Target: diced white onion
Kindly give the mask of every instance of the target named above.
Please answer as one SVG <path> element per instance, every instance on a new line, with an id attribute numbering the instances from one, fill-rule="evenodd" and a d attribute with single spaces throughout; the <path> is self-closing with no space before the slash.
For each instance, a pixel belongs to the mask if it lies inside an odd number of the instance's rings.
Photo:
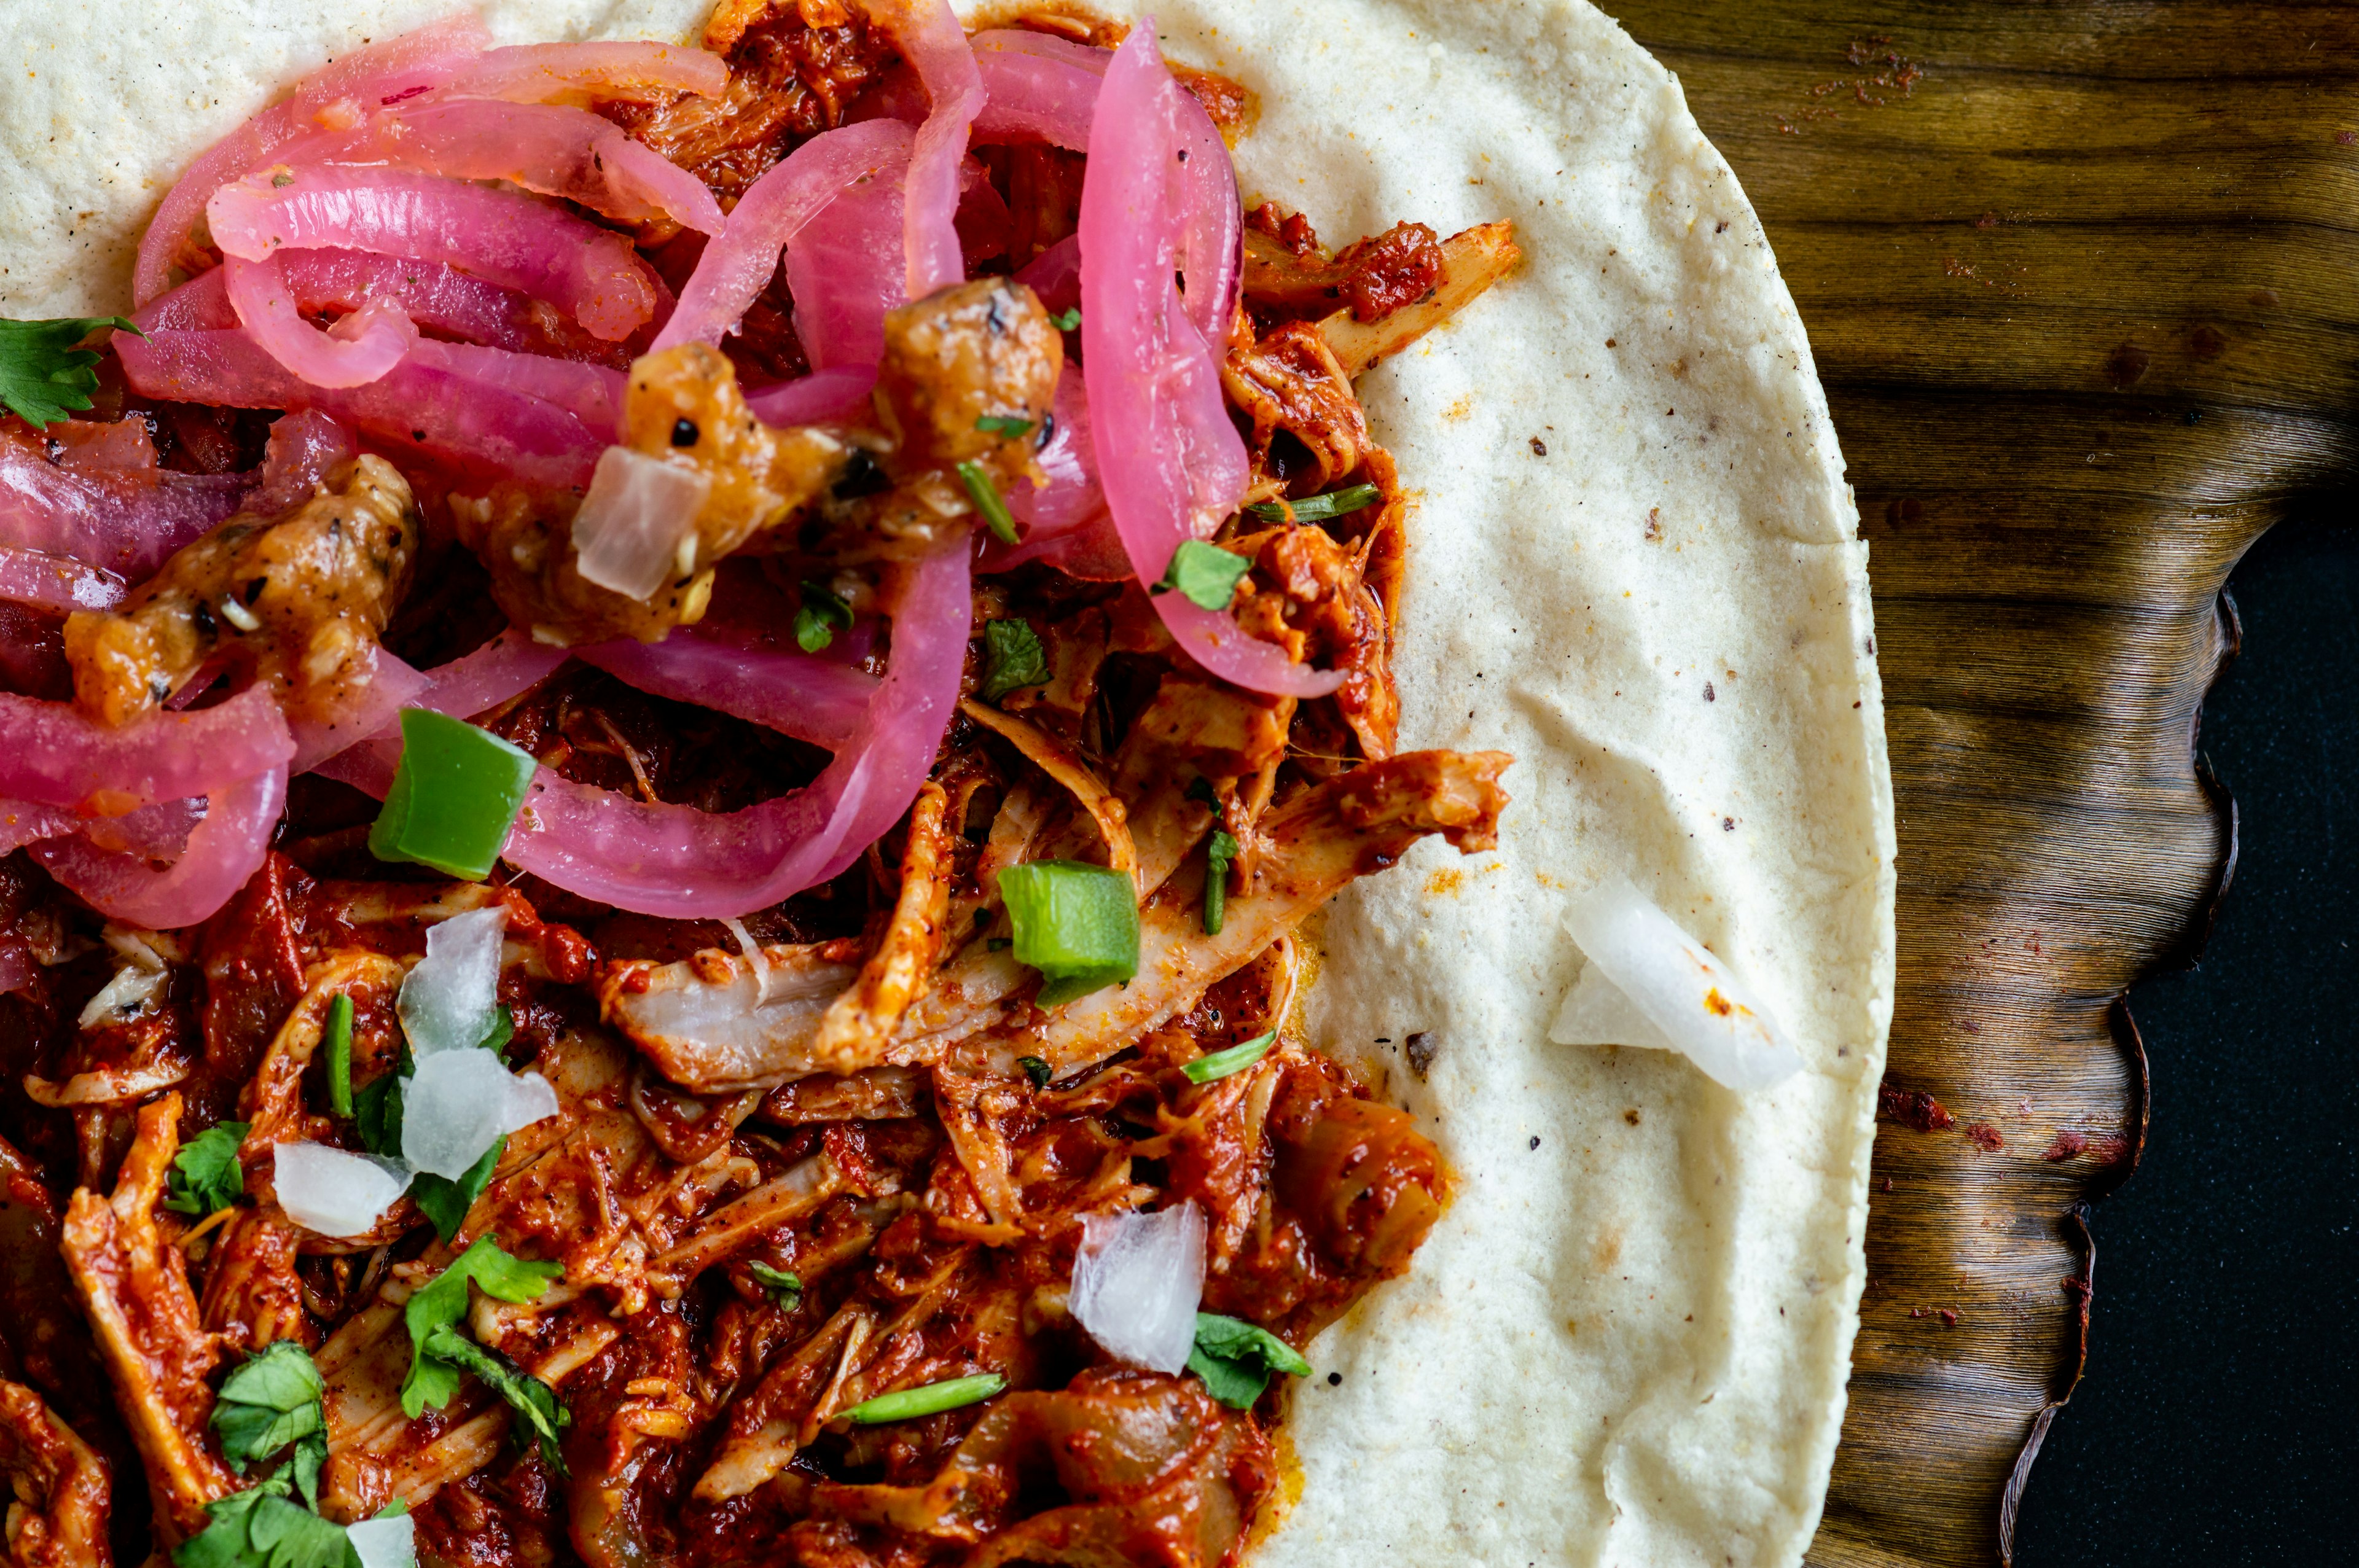
<path id="1" fill-rule="evenodd" d="M 571 531 L 582 579 L 637 600 L 651 597 L 679 568 L 680 549 L 711 491 L 711 479 L 701 471 L 620 446 L 610 446 L 601 456 Z"/>
<path id="2" fill-rule="evenodd" d="M 280 1208 L 298 1223 L 325 1237 L 346 1238 L 365 1234 L 405 1192 L 413 1173 L 400 1161 L 359 1154 L 306 1141 L 276 1143 L 274 1184 Z"/>
<path id="3" fill-rule="evenodd" d="M 1610 1044 L 1677 1050 L 1716 1081 L 1738 1091 L 1769 1087 L 1799 1070 L 1803 1061 L 1767 1010 L 1725 965 L 1681 929 L 1663 910 L 1626 883 L 1614 882 L 1571 901 L 1564 923 L 1588 961 L 1549 1033 L 1553 1042 L 1570 1044 Z"/>
<path id="4" fill-rule="evenodd" d="M 445 918 L 426 932 L 426 957 L 404 978 L 397 1011 L 413 1053 L 421 1062 L 437 1053 L 479 1045 L 494 1024 L 506 909 L 501 904 Z"/>
<path id="5" fill-rule="evenodd" d="M 1108 1353 L 1125 1362 L 1172 1375 L 1183 1369 L 1194 1343 L 1195 1321 L 1204 1279 L 1206 1227 L 1201 1209 L 1191 1200 L 1158 1212 L 1085 1217 L 1070 1295 L 1071 1313 Z"/>
<path id="6" fill-rule="evenodd" d="M 559 1111 L 555 1090 L 538 1074 L 519 1076 L 509 1071 L 492 1051 L 478 1049 L 442 1052 L 422 1059 L 404 1089 L 402 1155 L 412 1167 L 451 1179 L 463 1175 L 501 1137 Z"/>
<path id="7" fill-rule="evenodd" d="M 417 1561 L 413 1519 L 406 1513 L 358 1521 L 346 1527 L 346 1535 L 363 1568 L 415 1568 Z"/>

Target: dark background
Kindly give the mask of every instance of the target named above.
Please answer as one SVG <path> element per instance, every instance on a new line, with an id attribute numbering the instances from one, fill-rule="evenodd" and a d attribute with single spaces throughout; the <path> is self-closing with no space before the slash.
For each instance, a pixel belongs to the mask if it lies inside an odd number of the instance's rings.
<path id="1" fill-rule="evenodd" d="M 2211 940 L 2195 968 L 2147 981 L 2130 995 L 2152 1069 L 2151 1132 L 2139 1170 L 2092 1214 L 2098 1261 L 2085 1379 L 2053 1424 L 2025 1493 L 2016 1541 L 2018 1566 L 2359 1563 L 2352 1502 L 2359 1493 L 2359 1176 L 2353 1161 L 2359 1092 L 2359 538 L 2343 503 L 2316 508 L 2262 536 L 2230 582 L 2244 624 L 2243 649 L 2206 703 L 2200 748 L 2240 808 L 2240 858 Z"/>

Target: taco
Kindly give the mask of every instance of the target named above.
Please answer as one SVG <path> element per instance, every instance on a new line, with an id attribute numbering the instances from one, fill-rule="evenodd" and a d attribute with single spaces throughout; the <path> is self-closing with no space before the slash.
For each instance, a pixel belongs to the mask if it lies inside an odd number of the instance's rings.
<path id="1" fill-rule="evenodd" d="M 1798 1561 L 1814 1527 L 1842 1412 L 1892 966 L 1892 820 L 1862 546 L 1807 342 L 1753 213 L 1659 66 L 1579 3 L 1433 8 L 1375 1 L 954 13 L 942 0 L 704 0 L 433 7 L 211 3 L 0 20 L 25 80 L 0 106 L 0 221 L 19 242 L 0 286 L 0 1149 L 12 1269 L 0 1311 L 0 1448 L 23 1562 L 900 1564 Z"/>

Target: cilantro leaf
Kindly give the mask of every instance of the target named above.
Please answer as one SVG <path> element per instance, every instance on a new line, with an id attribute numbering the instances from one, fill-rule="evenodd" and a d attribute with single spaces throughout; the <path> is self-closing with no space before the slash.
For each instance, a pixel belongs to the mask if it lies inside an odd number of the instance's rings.
<path id="1" fill-rule="evenodd" d="M 1034 1055 L 1024 1055 L 1017 1059 L 1018 1065 L 1037 1088 L 1046 1088 L 1054 1076 L 1052 1065 L 1046 1059 Z"/>
<path id="2" fill-rule="evenodd" d="M 1299 1376 L 1310 1375 L 1313 1368 L 1286 1342 L 1256 1325 L 1234 1318 L 1199 1312 L 1195 1341 L 1186 1367 L 1201 1378 L 1214 1399 L 1234 1409 L 1248 1409 L 1262 1394 L 1273 1371 L 1282 1371 Z"/>
<path id="3" fill-rule="evenodd" d="M 853 624 L 853 615 L 848 600 L 821 584 L 808 580 L 801 584 L 802 603 L 793 619 L 797 643 L 804 652 L 817 654 L 831 645 L 838 630 L 847 630 Z"/>
<path id="4" fill-rule="evenodd" d="M 748 1263 L 748 1272 L 757 1284 L 762 1287 L 775 1303 L 787 1310 L 792 1311 L 799 1303 L 803 1287 L 799 1276 L 791 1271 L 778 1270 L 758 1260 Z"/>
<path id="5" fill-rule="evenodd" d="M 533 1429 L 538 1439 L 542 1457 L 560 1476 L 566 1473 L 559 1444 L 560 1435 L 571 1422 L 571 1415 L 547 1383 L 527 1372 L 505 1356 L 485 1347 L 448 1324 L 436 1326 L 422 1345 L 426 1355 L 480 1379 Z"/>
<path id="6" fill-rule="evenodd" d="M 354 1555 L 343 1528 L 290 1501 L 284 1476 L 274 1476 L 253 1488 L 230 1494 L 207 1504 L 207 1528 L 172 1551 L 172 1561 L 179 1568 L 349 1568 Z"/>
<path id="7" fill-rule="evenodd" d="M 323 1380 L 308 1351 L 298 1342 L 276 1341 L 248 1358 L 223 1383 L 211 1421 L 220 1436 L 223 1452 L 234 1468 L 242 1475 L 249 1463 L 269 1457 L 290 1444 L 318 1436 L 324 1442 Z"/>
<path id="8" fill-rule="evenodd" d="M 413 1344 L 413 1362 L 400 1390 L 404 1414 L 414 1420 L 426 1407 L 441 1408 L 456 1393 L 461 1371 L 425 1349 L 436 1327 L 455 1326 L 467 1312 L 470 1281 L 497 1299 L 516 1303 L 537 1300 L 563 1271 L 561 1264 L 519 1260 L 508 1254 L 488 1235 L 479 1238 L 432 1281 L 414 1292 L 405 1307 L 405 1322 Z"/>
<path id="9" fill-rule="evenodd" d="M 470 1209 L 489 1183 L 507 1143 L 507 1135 L 499 1136 L 475 1164 L 455 1180 L 419 1171 L 413 1178 L 408 1195 L 435 1226 L 439 1238 L 447 1243 L 456 1234 Z"/>
<path id="10" fill-rule="evenodd" d="M 1177 590 L 1201 609 L 1218 611 L 1228 608 L 1239 582 L 1252 564 L 1244 557 L 1196 539 L 1182 540 L 1170 558 L 1164 578 L 1149 589 L 1154 595 Z"/>
<path id="11" fill-rule="evenodd" d="M 400 1156 L 404 1104 L 403 1084 L 415 1068 L 412 1055 L 405 1041 L 400 1047 L 395 1067 L 359 1089 L 354 1097 L 356 1126 L 364 1148 L 371 1153 L 389 1157 Z"/>
<path id="12" fill-rule="evenodd" d="M 1082 315 L 1079 306 L 1074 306 L 1060 313 L 1052 315 L 1048 319 L 1061 331 L 1073 331 L 1081 328 Z"/>
<path id="13" fill-rule="evenodd" d="M 247 1122 L 222 1121 L 182 1146 L 174 1158 L 164 1205 L 170 1211 L 202 1217 L 232 1206 L 245 1191 L 242 1167 L 236 1154 L 251 1126 Z"/>
<path id="14" fill-rule="evenodd" d="M 98 330 L 113 327 L 145 336 L 132 321 L 119 317 L 30 320 L 0 319 L 0 402 L 38 429 L 68 417 L 69 412 L 90 409 L 98 383 L 94 369 L 102 355 L 76 346 Z"/>
<path id="15" fill-rule="evenodd" d="M 1011 438 L 1022 437 L 1032 429 L 1034 421 L 1026 417 L 993 415 L 978 416 L 974 427 L 979 432 L 1001 435 Z"/>
<path id="16" fill-rule="evenodd" d="M 497 1004 L 492 1024 L 478 1044 L 479 1048 L 488 1050 L 506 1064 L 508 1047 L 513 1039 L 515 1026 L 514 1009 L 506 1004 Z"/>
<path id="17" fill-rule="evenodd" d="M 986 700 L 995 702 L 1016 689 L 1047 684 L 1050 676 L 1042 644 L 1028 622 L 1019 619 L 992 620 L 985 623 L 986 657 L 985 676 L 979 693 Z"/>
<path id="18" fill-rule="evenodd" d="M 274 1568 L 345 1568 L 353 1551 L 342 1527 L 299 1506 L 281 1496 L 265 1496 L 251 1510 L 245 1522 L 251 1561 Z"/>

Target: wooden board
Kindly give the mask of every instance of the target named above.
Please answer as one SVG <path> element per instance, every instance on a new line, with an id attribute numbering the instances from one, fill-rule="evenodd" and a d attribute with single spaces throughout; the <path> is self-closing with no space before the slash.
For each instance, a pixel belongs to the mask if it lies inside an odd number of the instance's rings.
<path id="1" fill-rule="evenodd" d="M 2043 1436 L 2075 1384 L 2090 1331 L 2093 1258 L 2084 1206 L 2134 1170 L 2146 1122 L 2147 1062 L 2122 994 L 2140 975 L 2193 956 L 2234 863 L 2234 807 L 2197 762 L 2200 705 L 2237 639 L 2223 587 L 2234 561 L 2299 496 L 2346 479 L 2359 441 L 2351 415 L 2359 361 L 2359 11 L 2331 5 L 2156 3 L 1761 4 L 1758 0 L 1608 0 L 1634 36 L 1680 74 L 1697 116 L 1756 203 L 1810 333 L 1872 547 L 1871 569 L 1899 817 L 1899 979 L 1886 1085 L 1935 1096 L 1959 1126 L 1925 1133 L 1886 1119 L 1878 1131 L 1864 1298 L 1843 1431 L 1813 1564 L 1980 1564 L 2008 1558 L 2014 1508 Z"/>

